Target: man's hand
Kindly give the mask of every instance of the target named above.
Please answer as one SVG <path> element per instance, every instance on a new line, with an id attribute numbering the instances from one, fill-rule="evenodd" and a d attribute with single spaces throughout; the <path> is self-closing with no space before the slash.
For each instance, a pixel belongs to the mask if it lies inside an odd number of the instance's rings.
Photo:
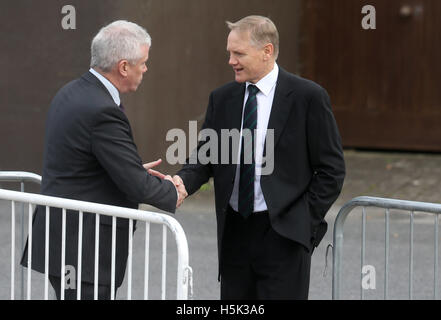
<path id="1" fill-rule="evenodd" d="M 183 181 L 181 177 L 177 175 L 176 174 L 173 178 L 174 184 L 177 186 L 184 185 Z"/>
<path id="2" fill-rule="evenodd" d="M 174 184 L 178 194 L 178 198 L 176 208 L 177 208 L 182 204 L 184 200 L 188 195 L 183 182 L 181 178 L 180 177 L 176 175 L 172 178 L 170 175 L 166 175 L 158 171 L 151 169 L 152 168 L 158 166 L 162 161 L 162 159 L 158 159 L 158 160 L 144 164 L 143 167 L 146 169 L 148 173 L 161 179 L 168 180 Z"/>
<path id="3" fill-rule="evenodd" d="M 188 196 L 188 194 L 187 192 L 184 184 L 183 181 L 180 176 L 176 175 L 173 178 L 174 183 L 180 194 L 184 195 L 184 197 L 181 202 L 177 207 L 179 207 L 182 203 L 184 199 Z"/>
<path id="4" fill-rule="evenodd" d="M 182 180 L 179 176 L 174 176 L 172 179 L 172 177 L 168 175 L 163 179 L 171 181 L 175 186 L 177 190 L 178 194 L 178 198 L 176 208 L 177 208 L 182 204 L 184 200 L 188 195 L 188 194 L 185 188 L 184 184 Z"/>
<path id="5" fill-rule="evenodd" d="M 154 176 L 158 177 L 162 179 L 165 179 L 166 175 L 165 175 L 158 171 L 151 169 L 152 168 L 158 166 L 162 161 L 162 159 L 158 159 L 158 160 L 148 163 L 144 164 L 143 166 L 147 171 L 150 174 Z"/>

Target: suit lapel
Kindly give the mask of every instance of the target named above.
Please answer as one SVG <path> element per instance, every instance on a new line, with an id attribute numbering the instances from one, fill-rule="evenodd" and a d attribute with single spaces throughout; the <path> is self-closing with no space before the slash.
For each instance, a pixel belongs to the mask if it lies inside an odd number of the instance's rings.
<path id="1" fill-rule="evenodd" d="M 288 116 L 291 110 L 291 106 L 290 101 L 288 98 L 289 94 L 292 92 L 293 88 L 288 85 L 287 73 L 284 69 L 280 68 L 272 107 L 270 117 L 268 124 L 268 129 L 274 129 L 274 147 L 276 147 L 285 126 L 287 122 Z"/>
<path id="2" fill-rule="evenodd" d="M 232 91 L 230 99 L 227 101 L 226 106 L 229 106 L 224 110 L 226 111 L 225 118 L 224 127 L 229 130 L 236 129 L 240 132 L 241 130 L 241 125 L 243 109 L 244 98 L 245 92 L 245 84 L 243 83 L 237 85 Z M 235 143 L 229 143 L 229 147 L 230 151 L 229 156 L 229 163 L 233 164 L 236 162 L 239 151 L 239 144 L 235 145 Z M 234 176 L 234 169 L 230 172 Z M 235 164 L 232 168 L 235 168 Z"/>
<path id="3" fill-rule="evenodd" d="M 227 121 L 226 124 L 226 129 L 238 129 L 240 132 L 243 108 L 245 89 L 245 84 L 243 83 L 235 87 L 231 95 L 231 97 L 226 104 L 229 107 L 225 109 L 227 113 L 226 116 Z"/>

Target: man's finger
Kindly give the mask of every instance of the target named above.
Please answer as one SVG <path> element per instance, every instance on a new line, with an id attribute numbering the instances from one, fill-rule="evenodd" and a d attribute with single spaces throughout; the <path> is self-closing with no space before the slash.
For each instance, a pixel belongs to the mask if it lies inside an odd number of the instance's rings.
<path id="1" fill-rule="evenodd" d="M 162 162 L 162 159 L 158 159 L 158 160 L 144 164 L 143 167 L 147 170 L 157 166 Z"/>
<path id="2" fill-rule="evenodd" d="M 163 179 L 167 176 L 158 171 L 152 169 L 148 169 L 147 172 L 152 175 L 161 178 L 159 179 Z"/>
<path id="3" fill-rule="evenodd" d="M 181 185 L 181 181 L 177 179 L 173 178 L 174 183 L 176 187 L 179 187 Z"/>

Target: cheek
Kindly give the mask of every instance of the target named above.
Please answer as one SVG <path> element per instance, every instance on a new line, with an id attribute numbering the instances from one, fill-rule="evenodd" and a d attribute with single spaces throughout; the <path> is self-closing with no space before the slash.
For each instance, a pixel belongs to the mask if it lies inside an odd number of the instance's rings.
<path id="1" fill-rule="evenodd" d="M 251 72 L 253 70 L 253 66 L 254 64 L 252 59 L 242 59 L 241 64 L 241 65 L 245 70 L 247 72 Z"/>

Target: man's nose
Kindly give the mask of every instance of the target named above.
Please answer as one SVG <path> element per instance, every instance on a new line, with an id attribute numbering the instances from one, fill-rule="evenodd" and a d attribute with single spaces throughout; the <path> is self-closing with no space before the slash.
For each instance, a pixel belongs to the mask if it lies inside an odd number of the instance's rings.
<path id="1" fill-rule="evenodd" d="M 232 66 L 237 64 L 237 59 L 233 58 L 235 57 L 230 56 L 229 61 L 229 65 L 230 65 Z"/>

